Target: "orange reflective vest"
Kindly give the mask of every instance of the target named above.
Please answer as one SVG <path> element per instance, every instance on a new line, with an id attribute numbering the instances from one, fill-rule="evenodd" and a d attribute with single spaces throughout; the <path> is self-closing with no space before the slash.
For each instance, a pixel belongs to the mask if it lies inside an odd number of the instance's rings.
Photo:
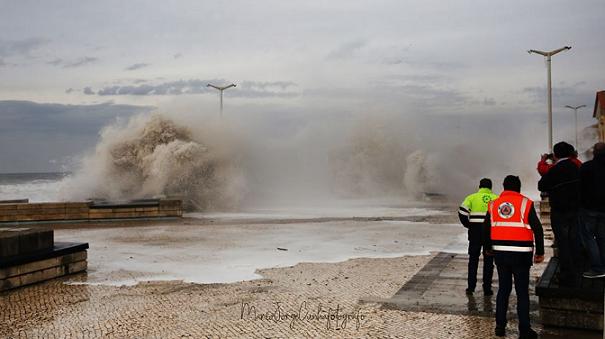
<path id="1" fill-rule="evenodd" d="M 534 237 L 533 232 L 529 224 L 528 217 L 533 204 L 533 201 L 519 193 L 512 191 L 503 191 L 499 198 L 489 203 L 488 209 L 490 214 L 491 224 L 491 233 L 492 247 L 494 251 L 533 252 L 533 243 Z"/>

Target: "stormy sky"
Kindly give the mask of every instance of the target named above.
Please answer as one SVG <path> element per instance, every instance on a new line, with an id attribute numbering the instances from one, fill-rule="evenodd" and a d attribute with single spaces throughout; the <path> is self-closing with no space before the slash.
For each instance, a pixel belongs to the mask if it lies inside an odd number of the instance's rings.
<path id="1" fill-rule="evenodd" d="M 163 110 L 188 105 L 207 110 L 216 109 L 216 93 L 205 87 L 208 82 L 219 84 L 237 83 L 238 88 L 226 92 L 226 111 L 270 111 L 285 114 L 319 109 L 323 112 L 390 112 L 395 114 L 493 116 L 546 115 L 546 69 L 543 57 L 526 53 L 528 49 L 550 50 L 571 44 L 572 50 L 553 57 L 554 112 L 559 116 L 554 138 L 561 137 L 573 122 L 564 106 L 585 104 L 589 107 L 581 112 L 581 124 L 590 125 L 595 91 L 605 89 L 605 46 L 603 40 L 605 4 L 602 0 L 570 1 L 340 1 L 221 1 L 16 1 L 0 0 L 0 172 L 63 170 L 68 158 L 94 146 L 100 128 L 119 117 L 124 118 L 153 107 Z M 276 123 L 291 123 L 281 116 Z"/>

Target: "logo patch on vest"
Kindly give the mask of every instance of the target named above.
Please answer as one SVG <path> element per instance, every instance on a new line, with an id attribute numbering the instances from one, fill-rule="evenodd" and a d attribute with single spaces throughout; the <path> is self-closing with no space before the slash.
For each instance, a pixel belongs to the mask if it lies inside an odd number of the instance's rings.
<path id="1" fill-rule="evenodd" d="M 504 202 L 498 206 L 498 213 L 501 218 L 508 219 L 512 217 L 515 211 L 514 208 L 513 204 L 512 204 L 508 202 Z"/>

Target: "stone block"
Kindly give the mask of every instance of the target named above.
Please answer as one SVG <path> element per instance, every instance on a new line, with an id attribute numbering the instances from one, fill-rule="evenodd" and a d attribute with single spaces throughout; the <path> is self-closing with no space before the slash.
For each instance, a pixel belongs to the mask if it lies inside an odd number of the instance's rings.
<path id="1" fill-rule="evenodd" d="M 92 219 L 106 219 L 115 218 L 114 213 L 110 211 L 108 212 L 107 212 L 103 210 L 95 210 L 91 209 L 89 213 L 89 218 Z"/>
<path id="2" fill-rule="evenodd" d="M 0 222 L 8 222 L 15 221 L 15 217 L 10 215 L 0 215 Z"/>
<path id="3" fill-rule="evenodd" d="M 113 213 L 115 218 L 133 218 L 137 216 L 137 213 L 133 211 L 134 212 L 117 212 Z"/>
<path id="4" fill-rule="evenodd" d="M 89 208 L 87 207 L 70 207 L 65 209 L 65 213 L 68 214 L 78 213 L 79 214 L 86 213 L 86 215 L 89 211 Z"/>
<path id="5" fill-rule="evenodd" d="M 85 271 L 87 270 L 87 261 L 85 260 L 81 260 L 83 261 L 79 261 L 71 263 L 67 265 L 67 274 L 72 274 Z"/>
<path id="6" fill-rule="evenodd" d="M 560 327 L 596 330 L 603 331 L 603 314 L 592 313 L 588 312 L 574 311 L 555 309 L 546 309 L 540 308 L 540 318 L 543 325 Z"/>
<path id="7" fill-rule="evenodd" d="M 17 205 L 17 209 L 39 209 L 43 208 L 44 204 L 45 203 L 29 203 L 25 204 L 19 204 Z"/>
<path id="8" fill-rule="evenodd" d="M 0 291 L 2 291 L 14 288 L 21 286 L 21 280 L 19 276 L 16 277 L 15 277 L 4 279 L 0 279 Z"/>
<path id="9" fill-rule="evenodd" d="M 16 210 L 19 204 L 0 204 L 0 210 Z"/>
<path id="10" fill-rule="evenodd" d="M 135 212 L 136 210 L 136 208 L 132 207 L 127 207 L 123 208 L 114 208 L 113 207 L 112 212 L 120 213 L 131 212 Z"/>
<path id="11" fill-rule="evenodd" d="M 585 312 L 598 313 L 602 314 L 604 305 L 602 300 L 594 300 L 590 301 L 574 298 L 566 298 L 544 297 L 539 298 L 540 307 L 547 309 L 561 309 L 569 311 L 576 311 Z"/>
<path id="12" fill-rule="evenodd" d="M 6 209 L 4 210 L 0 210 L 0 216 L 10 216 L 14 218 L 15 215 L 23 214 L 27 214 L 22 212 L 24 212 L 24 210 L 10 209 Z"/>
<path id="13" fill-rule="evenodd" d="M 22 286 L 32 284 L 38 282 L 52 279 L 66 274 L 65 266 L 57 266 L 38 271 L 28 273 L 20 276 L 20 285 Z"/>
<path id="14" fill-rule="evenodd" d="M 155 206 L 157 207 L 139 207 L 135 208 L 135 211 L 140 212 L 159 212 L 159 207 Z"/>
<path id="15" fill-rule="evenodd" d="M 156 210 L 154 211 L 144 211 L 136 212 L 136 216 L 139 217 L 146 218 L 153 217 L 157 217 L 161 215 L 160 212 L 161 211 Z"/>
<path id="16" fill-rule="evenodd" d="M 90 205 L 90 203 L 88 202 L 66 202 L 65 205 L 66 209 L 80 208 L 84 208 L 89 209 Z"/>
<path id="17" fill-rule="evenodd" d="M 19 238 L 17 233 L 13 232 L 4 231 L 0 230 L 0 259 L 18 255 L 19 253 Z"/>
<path id="18" fill-rule="evenodd" d="M 35 210 L 31 212 L 31 214 L 40 215 L 48 215 L 65 214 L 65 208 L 42 208 L 44 209 Z M 25 211 L 26 210 L 22 211 L 25 212 Z"/>
<path id="19" fill-rule="evenodd" d="M 47 228 L 32 228 L 23 231 L 19 231 L 19 255 L 29 254 L 41 251 L 51 250 L 53 247 L 54 230 Z"/>

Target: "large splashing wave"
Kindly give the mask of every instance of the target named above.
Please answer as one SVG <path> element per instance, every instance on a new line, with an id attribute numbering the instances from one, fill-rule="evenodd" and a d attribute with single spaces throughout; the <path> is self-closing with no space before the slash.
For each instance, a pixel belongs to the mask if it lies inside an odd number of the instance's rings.
<path id="1" fill-rule="evenodd" d="M 231 209 L 238 205 L 244 190 L 244 180 L 233 159 L 227 152 L 214 150 L 205 143 L 204 136 L 193 135 L 192 131 L 159 114 L 136 116 L 126 125 L 116 124 L 105 128 L 101 133 L 101 138 L 93 154 L 84 158 L 80 169 L 71 177 L 65 181 L 62 194 L 67 199 L 107 199 L 115 201 L 155 197 L 174 197 L 181 198 L 188 209 L 202 210 Z"/>

